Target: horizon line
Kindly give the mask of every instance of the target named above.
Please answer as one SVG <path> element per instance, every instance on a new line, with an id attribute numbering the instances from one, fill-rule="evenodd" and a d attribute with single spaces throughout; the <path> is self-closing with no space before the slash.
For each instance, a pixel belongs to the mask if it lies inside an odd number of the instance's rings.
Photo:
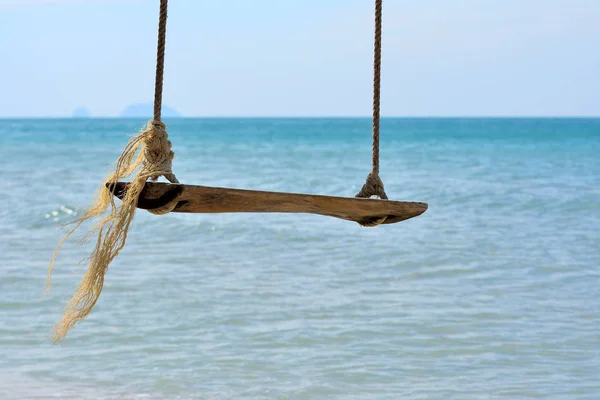
<path id="1" fill-rule="evenodd" d="M 454 119 L 458 118 L 465 119 L 534 119 L 599 119 L 600 115 L 416 115 L 412 116 L 408 115 L 381 115 L 380 119 Z M 372 119 L 372 115 L 356 115 L 352 116 L 336 115 L 318 115 L 278 116 L 258 115 L 254 116 L 232 115 L 218 115 L 212 116 L 208 115 L 206 116 L 169 116 L 161 118 L 163 119 L 266 119 Z M 78 120 L 111 120 L 152 119 L 152 117 L 136 116 L 125 117 L 117 116 L 89 116 L 85 117 L 67 116 L 0 116 L 0 120 L 7 120 L 47 119 Z"/>

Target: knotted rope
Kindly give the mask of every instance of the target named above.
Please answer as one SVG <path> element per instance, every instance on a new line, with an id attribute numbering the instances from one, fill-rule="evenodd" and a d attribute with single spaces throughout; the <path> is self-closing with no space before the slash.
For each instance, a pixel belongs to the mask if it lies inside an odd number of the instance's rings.
<path id="1" fill-rule="evenodd" d="M 379 176 L 379 147 L 380 125 L 380 99 L 381 77 L 381 55 L 382 33 L 382 0 L 375 0 L 375 28 L 374 51 L 374 69 L 373 92 L 373 123 L 372 134 L 373 138 L 372 153 L 372 170 L 369 174 L 364 185 L 356 196 L 360 198 L 369 198 L 375 195 L 382 199 L 388 198 L 385 192 L 383 182 Z M 385 222 L 386 216 L 380 219 L 369 223 L 362 223 L 363 226 L 375 226 Z"/>
<path id="2" fill-rule="evenodd" d="M 63 318 L 54 329 L 53 342 L 64 338 L 70 328 L 85 318 L 91 311 L 100 296 L 103 286 L 105 273 L 109 265 L 125 245 L 129 228 L 134 216 L 138 199 L 148 179 L 157 180 L 161 175 L 173 183 L 179 183 L 172 171 L 172 161 L 174 156 L 165 126 L 160 120 L 162 104 L 162 90 L 164 71 L 164 57 L 166 37 L 167 0 L 161 0 L 160 9 L 154 108 L 154 119 L 149 122 L 143 131 L 131 139 L 116 162 L 115 171 L 109 175 L 100 187 L 94 203 L 79 220 L 75 221 L 75 227 L 68 232 L 59 243 L 50 261 L 47 280 L 47 291 L 50 287 L 50 278 L 57 254 L 66 239 L 86 221 L 100 216 L 105 213 L 110 205 L 110 210 L 84 238 L 88 238 L 94 233 L 97 237 L 97 242 L 89 260 L 89 266 L 76 292 L 67 305 Z M 115 186 L 118 181 L 131 175 L 136 172 L 119 207 L 115 205 L 113 193 Z M 170 213 L 177 203 L 176 199 L 164 207 L 149 211 L 155 214 Z"/>

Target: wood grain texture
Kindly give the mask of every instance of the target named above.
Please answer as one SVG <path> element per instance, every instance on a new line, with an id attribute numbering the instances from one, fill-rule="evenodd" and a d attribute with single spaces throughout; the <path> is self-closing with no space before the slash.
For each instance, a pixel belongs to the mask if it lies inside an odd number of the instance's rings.
<path id="1" fill-rule="evenodd" d="M 138 200 L 137 208 L 149 210 L 160 207 L 177 197 L 179 201 L 172 212 L 197 213 L 308 213 L 334 217 L 363 224 L 379 219 L 386 216 L 385 224 L 395 223 L 415 217 L 425 212 L 429 206 L 425 203 L 358 198 L 352 198 L 305 194 L 248 190 L 192 185 L 147 182 Z M 129 183 L 119 182 L 113 192 L 118 198 L 122 199 Z M 110 189 L 108 182 L 106 186 Z"/>

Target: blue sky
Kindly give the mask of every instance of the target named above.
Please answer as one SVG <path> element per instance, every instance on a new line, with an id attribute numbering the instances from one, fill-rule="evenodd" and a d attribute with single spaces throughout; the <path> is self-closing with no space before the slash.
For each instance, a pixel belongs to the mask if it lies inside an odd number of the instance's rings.
<path id="1" fill-rule="evenodd" d="M 385 0 L 384 5 L 382 114 L 390 116 L 600 116 L 600 0 Z M 373 0 L 171 0 L 168 29 L 164 102 L 187 116 L 369 116 L 371 107 Z M 0 75 L 1 79 L 0 116 L 69 116 L 77 106 L 84 106 L 95 116 L 117 116 L 129 103 L 151 102 L 153 93 L 158 0 L 0 0 Z"/>

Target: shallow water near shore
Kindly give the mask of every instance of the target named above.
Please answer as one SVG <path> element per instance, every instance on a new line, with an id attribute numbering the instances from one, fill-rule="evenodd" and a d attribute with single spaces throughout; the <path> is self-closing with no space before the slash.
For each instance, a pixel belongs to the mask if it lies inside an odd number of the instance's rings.
<path id="1" fill-rule="evenodd" d="M 5 187 L 0 222 L 0 398 L 181 399 L 256 399 L 289 398 L 390 399 L 509 398 L 598 399 L 600 395 L 600 144 L 600 119 L 384 119 L 382 123 L 381 175 L 390 199 L 428 202 L 429 208 L 424 215 L 401 223 L 371 228 L 323 216 L 276 214 L 154 215 L 138 211 L 125 248 L 109 269 L 101 298 L 88 319 L 70 331 L 62 344 L 52 346 L 48 336 L 83 273 L 92 244 L 77 247 L 76 236 L 65 245 L 58 258 L 51 292 L 43 298 L 48 259 L 65 230 L 60 226 L 81 214 L 128 140 L 146 121 L 124 119 L 0 120 L 0 149 Z M 349 196 L 358 192 L 371 167 L 370 119 L 256 119 L 175 119 L 166 121 L 176 156 L 173 169 L 181 182 L 202 185 Z"/>

